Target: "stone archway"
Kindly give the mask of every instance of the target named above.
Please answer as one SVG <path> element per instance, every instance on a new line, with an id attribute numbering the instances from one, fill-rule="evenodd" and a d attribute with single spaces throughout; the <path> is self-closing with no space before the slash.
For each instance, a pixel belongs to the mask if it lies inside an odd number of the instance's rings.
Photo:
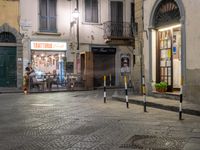
<path id="1" fill-rule="evenodd" d="M 182 81 L 184 80 L 185 82 L 186 74 L 186 39 L 185 22 L 185 10 L 183 4 L 181 0 L 170 0 L 166 2 L 171 2 L 176 4 L 177 5 L 180 17 L 181 18 L 173 18 L 181 24 L 181 41 L 182 45 L 181 46 L 181 52 L 181 71 Z M 152 66 L 153 68 L 152 61 L 153 58 L 152 53 L 153 50 L 152 45 L 153 41 L 152 37 L 153 33 L 152 32 L 159 26 L 157 26 L 159 23 L 155 21 L 155 18 L 157 14 L 157 12 L 162 3 L 163 2 L 166 0 L 157 0 L 153 6 L 150 16 L 149 25 L 149 44 L 150 52 L 149 50 L 150 69 L 150 81 L 152 81 Z M 177 19 L 179 20 L 176 20 Z"/>
<path id="2" fill-rule="evenodd" d="M 17 86 L 18 88 L 22 87 L 22 83 L 23 71 L 23 53 L 22 38 L 20 34 L 16 29 L 11 27 L 12 26 L 8 26 L 10 25 L 6 23 L 1 26 L 0 27 L 0 33 L 5 32 L 6 32 L 10 33 L 14 35 L 16 39 L 16 59 L 17 63 L 16 61 L 17 67 Z M 2 46 L 10 46 L 4 43 L 3 45 L 1 43 L 0 46 Z"/>

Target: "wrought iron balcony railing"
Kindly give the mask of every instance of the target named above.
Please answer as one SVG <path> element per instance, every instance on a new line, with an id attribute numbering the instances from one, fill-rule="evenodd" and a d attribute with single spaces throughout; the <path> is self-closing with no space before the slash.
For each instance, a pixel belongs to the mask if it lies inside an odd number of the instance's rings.
<path id="1" fill-rule="evenodd" d="M 123 22 L 116 22 L 108 21 L 103 23 L 104 35 L 104 39 L 119 40 L 126 40 L 133 39 L 134 37 L 134 33 L 136 32 L 135 28 L 136 30 L 136 23 L 131 24 L 133 23 Z"/>

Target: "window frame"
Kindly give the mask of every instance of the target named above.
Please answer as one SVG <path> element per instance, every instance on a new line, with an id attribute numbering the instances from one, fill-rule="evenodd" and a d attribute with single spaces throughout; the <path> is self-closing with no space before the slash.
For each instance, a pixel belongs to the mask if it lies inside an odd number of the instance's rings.
<path id="1" fill-rule="evenodd" d="M 51 0 L 44 0 L 47 1 L 47 16 L 46 14 L 47 19 L 46 24 L 47 22 L 47 28 L 43 29 L 41 27 L 41 1 L 43 0 L 39 0 L 38 5 L 39 3 L 39 11 L 38 9 L 39 13 L 38 12 L 39 16 L 38 18 L 39 22 L 39 32 L 52 33 L 57 33 L 57 5 L 57 0 L 55 0 L 55 3 L 56 5 L 54 6 L 55 10 L 55 16 L 52 17 L 55 17 L 55 27 L 56 28 L 52 29 L 51 28 L 50 18 L 53 16 L 50 15 L 50 11 L 48 10 L 51 10 L 49 2 Z"/>
<path id="2" fill-rule="evenodd" d="M 83 6 L 82 10 L 83 8 L 82 19 L 83 17 L 82 23 L 85 24 L 89 24 L 93 25 L 91 24 L 97 25 L 95 24 L 99 25 L 97 24 L 101 25 L 101 10 L 100 12 L 101 8 L 101 0 L 97 0 L 98 9 L 97 12 L 98 13 L 97 16 L 97 22 L 92 22 L 86 21 L 86 16 L 85 18 L 86 13 L 85 4 L 85 0 L 82 1 L 83 3 L 82 7 Z"/>

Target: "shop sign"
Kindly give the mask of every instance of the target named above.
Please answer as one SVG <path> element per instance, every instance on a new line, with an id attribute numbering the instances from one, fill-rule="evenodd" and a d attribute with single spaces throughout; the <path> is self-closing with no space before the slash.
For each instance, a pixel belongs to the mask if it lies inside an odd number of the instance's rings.
<path id="1" fill-rule="evenodd" d="M 93 53 L 106 54 L 115 54 L 116 52 L 116 48 L 112 48 L 98 47 L 92 47 L 92 51 Z"/>
<path id="2" fill-rule="evenodd" d="M 31 41 L 31 49 L 34 50 L 67 50 L 67 43 L 65 42 L 47 42 L 35 41 Z"/>

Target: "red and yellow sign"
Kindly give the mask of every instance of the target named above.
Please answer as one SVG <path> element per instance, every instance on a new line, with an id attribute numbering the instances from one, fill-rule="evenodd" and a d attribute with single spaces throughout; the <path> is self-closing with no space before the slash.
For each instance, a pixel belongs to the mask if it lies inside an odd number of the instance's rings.
<path id="1" fill-rule="evenodd" d="M 31 49 L 34 50 L 67 50 L 67 43 L 65 42 L 47 42 L 35 41 L 31 41 Z"/>

